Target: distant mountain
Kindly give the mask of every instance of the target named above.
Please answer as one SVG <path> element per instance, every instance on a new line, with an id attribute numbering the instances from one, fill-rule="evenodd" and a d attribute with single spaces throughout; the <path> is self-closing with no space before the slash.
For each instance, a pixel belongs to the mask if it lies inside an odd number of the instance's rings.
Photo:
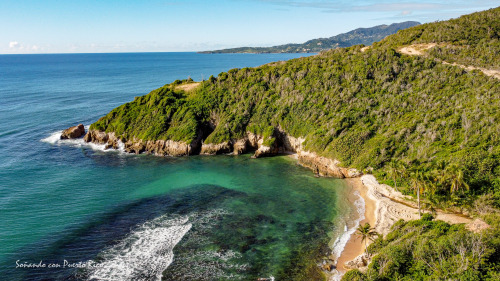
<path id="1" fill-rule="evenodd" d="M 374 42 L 380 41 L 387 36 L 394 34 L 399 30 L 409 28 L 420 24 L 419 22 L 411 21 L 406 21 L 408 22 L 395 23 L 388 25 L 380 25 L 369 28 L 360 28 L 328 38 L 323 38 L 313 39 L 301 44 L 288 44 L 269 47 L 243 47 L 201 52 L 200 53 L 212 54 L 217 53 L 316 53 L 325 50 L 343 47 L 348 47 L 359 44 L 370 45 Z"/>

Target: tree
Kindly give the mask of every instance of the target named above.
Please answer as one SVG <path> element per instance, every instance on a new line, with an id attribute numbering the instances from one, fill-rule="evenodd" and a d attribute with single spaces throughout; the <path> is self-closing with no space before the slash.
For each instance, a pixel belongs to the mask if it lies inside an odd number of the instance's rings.
<path id="1" fill-rule="evenodd" d="M 459 192 L 463 192 L 465 190 L 469 190 L 469 186 L 466 182 L 465 180 L 465 176 L 463 170 L 456 164 L 452 164 L 454 165 L 449 165 L 446 170 L 447 172 L 448 183 L 450 187 L 450 192 L 451 194 Z"/>
<path id="2" fill-rule="evenodd" d="M 394 187 L 398 192 L 397 185 L 397 179 L 403 177 L 406 173 L 406 167 L 404 163 L 399 161 L 395 159 L 394 159 L 389 162 L 388 167 L 388 171 L 389 175 L 393 178 L 394 183 Z"/>
<path id="3" fill-rule="evenodd" d="M 373 242 L 374 237 L 378 236 L 379 234 L 373 229 L 369 223 L 366 223 L 363 225 L 360 224 L 357 229 L 356 233 L 360 238 L 361 236 L 362 243 L 364 240 L 365 244 L 365 253 L 367 253 L 368 255 L 367 244 L 368 240 L 372 240 Z"/>
<path id="4" fill-rule="evenodd" d="M 445 161 L 440 161 L 436 164 L 436 168 L 432 171 L 433 183 L 434 190 L 436 190 L 446 186 L 448 179 L 448 175 L 446 171 L 446 169 L 447 165 Z"/>
<path id="5" fill-rule="evenodd" d="M 411 173 L 411 184 L 412 188 L 416 190 L 417 196 L 417 200 L 419 217 L 421 218 L 422 214 L 421 213 L 421 201 L 420 197 L 421 193 L 421 190 L 426 188 L 426 176 L 422 171 L 416 170 Z"/>

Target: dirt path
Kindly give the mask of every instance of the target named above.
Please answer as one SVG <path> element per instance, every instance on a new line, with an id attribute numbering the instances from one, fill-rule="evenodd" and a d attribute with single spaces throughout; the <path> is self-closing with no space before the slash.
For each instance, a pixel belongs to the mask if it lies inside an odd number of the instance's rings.
<path id="1" fill-rule="evenodd" d="M 403 54 L 410 55 L 417 55 L 419 56 L 424 55 L 424 51 L 432 48 L 438 45 L 435 43 L 429 43 L 427 44 L 416 44 L 400 48 L 398 51 Z M 500 71 L 496 70 L 489 69 L 471 66 L 468 66 L 455 63 L 449 63 L 445 61 L 441 61 L 442 64 L 456 66 L 468 71 L 478 70 L 482 72 L 486 75 L 500 80 Z"/>
<path id="2" fill-rule="evenodd" d="M 484 73 L 485 75 L 496 78 L 496 79 L 500 79 L 500 71 L 489 69 L 476 67 L 470 66 L 461 65 L 456 63 L 450 63 L 443 61 L 442 63 L 446 65 L 458 66 L 459 67 L 468 71 L 478 70 Z"/>
<path id="3" fill-rule="evenodd" d="M 383 184 L 379 184 L 372 175 L 367 175 L 360 177 L 363 184 L 368 190 L 368 196 L 377 201 L 376 230 L 380 233 L 386 234 L 390 231 L 390 227 L 399 219 L 410 220 L 419 219 L 418 210 L 413 202 L 407 200 L 401 193 L 396 191 L 391 187 Z M 468 224 L 473 223 L 472 219 L 463 215 L 443 212 L 444 211 L 438 211 L 435 219 L 444 221 L 453 224 L 461 223 Z"/>
<path id="4" fill-rule="evenodd" d="M 187 92 L 188 92 L 194 89 L 200 85 L 202 83 L 198 82 L 194 82 L 194 83 L 185 84 L 175 87 L 176 90 L 183 90 Z"/>
<path id="5" fill-rule="evenodd" d="M 423 51 L 427 50 L 436 46 L 438 44 L 434 43 L 430 43 L 428 44 L 416 44 L 400 48 L 398 51 L 401 53 L 408 55 L 422 55 L 424 54 Z"/>

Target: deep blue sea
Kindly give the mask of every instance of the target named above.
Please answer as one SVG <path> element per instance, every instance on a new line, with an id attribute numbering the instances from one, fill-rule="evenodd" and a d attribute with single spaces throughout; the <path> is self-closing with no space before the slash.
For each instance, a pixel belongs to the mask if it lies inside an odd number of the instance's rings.
<path id="1" fill-rule="evenodd" d="M 198 81 L 232 68 L 253 67 L 274 61 L 297 58 L 306 54 L 221 54 L 211 55 L 191 53 L 123 53 L 106 54 L 0 55 L 0 274 L 2 280 L 161 280 L 253 280 L 272 276 L 279 280 L 291 280 L 306 272 L 312 256 L 328 255 L 349 223 L 356 217 L 356 209 L 345 199 L 350 187 L 341 180 L 317 178 L 308 170 L 297 165 L 293 158 L 285 156 L 250 160 L 250 155 L 230 156 L 157 157 L 148 155 L 131 155 L 118 151 L 104 151 L 96 146 L 89 146 L 80 141 L 57 141 L 61 130 L 79 123 L 89 125 L 114 108 L 175 80 L 190 77 Z"/>

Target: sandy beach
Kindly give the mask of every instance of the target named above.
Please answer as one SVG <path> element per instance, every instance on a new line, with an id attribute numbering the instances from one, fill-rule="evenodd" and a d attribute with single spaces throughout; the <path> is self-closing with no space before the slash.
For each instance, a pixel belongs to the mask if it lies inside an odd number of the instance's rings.
<path id="1" fill-rule="evenodd" d="M 337 270 L 342 274 L 350 269 L 345 267 L 345 263 L 354 259 L 363 253 L 365 249 L 365 243 L 354 233 L 350 238 L 340 256 L 337 261 Z M 372 226 L 374 226 L 376 222 L 376 201 L 369 197 L 367 193 L 367 190 L 364 186 L 360 178 L 345 179 L 352 187 L 353 191 L 358 191 L 360 195 L 364 199 L 365 203 L 365 219 L 360 222 L 361 225 L 368 223 Z"/>
<path id="2" fill-rule="evenodd" d="M 379 184 L 373 175 L 363 175 L 363 177 L 347 179 L 345 180 L 353 187 L 353 193 L 357 190 L 365 202 L 365 219 L 361 221 L 361 224 L 368 223 L 379 233 L 385 236 L 390 230 L 393 224 L 401 219 L 408 220 L 412 220 L 419 219 L 418 210 L 412 200 L 389 186 L 384 184 Z M 350 238 L 337 261 L 337 270 L 339 274 L 331 276 L 329 280 L 339 280 L 342 275 L 350 269 L 346 264 L 364 253 L 364 242 L 354 233 Z M 466 224 L 466 227 L 472 230 L 484 228 L 484 223 L 458 214 L 448 213 L 438 210 L 436 220 L 442 220 L 451 224 L 462 223 Z M 474 226 L 477 224 L 481 226 Z"/>

